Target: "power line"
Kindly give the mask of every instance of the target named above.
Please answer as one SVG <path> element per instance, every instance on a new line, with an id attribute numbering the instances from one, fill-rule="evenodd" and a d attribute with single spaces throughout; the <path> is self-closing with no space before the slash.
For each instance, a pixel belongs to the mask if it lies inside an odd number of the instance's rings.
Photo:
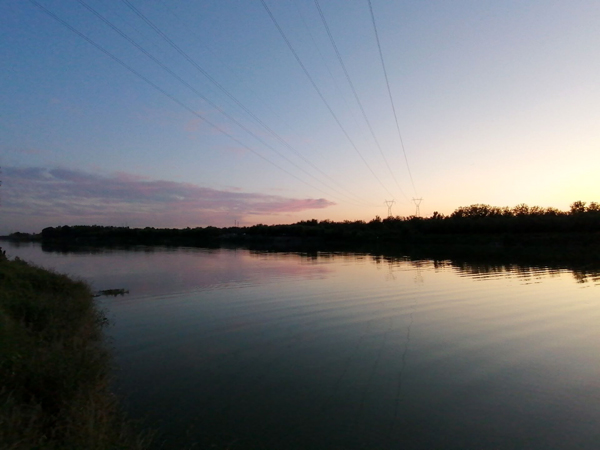
<path id="1" fill-rule="evenodd" d="M 127 0 L 121 0 L 127 6 L 160 36 L 183 57 L 212 83 L 229 98 L 233 101 L 247 114 L 268 132 L 294 153 L 300 158 L 320 173 L 342 189 L 346 190 L 332 178 L 312 163 L 286 141 L 259 118 L 204 69 L 171 39 L 157 26 L 151 21 L 138 9 Z M 273 150 L 289 162 L 291 161 L 275 150 Z M 364 203 L 363 200 L 351 194 L 355 198 Z M 329 188 L 339 193 L 335 188 Z M 349 196 L 341 193 L 339 195 Z M 307 173 L 304 169 L 299 169 Z M 298 166 L 293 163 L 292 164 L 299 168 Z M 309 174 L 313 178 L 315 177 Z"/>
<path id="2" fill-rule="evenodd" d="M 344 95 L 343 94 L 341 89 L 328 64 L 326 59 L 318 45 L 313 34 L 310 29 L 304 17 L 298 4 L 298 0 L 296 0 L 294 3 L 299 16 L 304 27 L 307 31 L 313 45 L 317 51 L 326 69 L 329 74 L 332 81 L 340 97 L 344 103 L 348 111 L 352 117 L 356 125 L 358 126 L 358 122 Z"/>
<path id="3" fill-rule="evenodd" d="M 82 0 L 75 0 L 91 12 L 117 33 L 158 65 L 164 70 L 197 95 L 202 99 L 220 112 L 226 117 L 252 136 L 262 144 L 271 150 L 301 171 L 318 182 L 323 184 L 328 188 L 340 195 L 351 198 L 320 180 L 288 158 L 261 138 L 209 99 L 165 65 L 111 22 Z"/>
<path id="4" fill-rule="evenodd" d="M 382 182 L 367 162 L 345 129 L 329 104 L 316 84 L 314 80 L 304 65 L 274 16 L 265 1 L 266 0 L 260 0 L 263 6 L 277 29 L 298 63 L 321 99 L 333 117 L 343 133 L 352 146 L 371 173 L 383 188 L 390 196 L 395 197 Z"/>
<path id="5" fill-rule="evenodd" d="M 416 195 L 416 190 L 414 182 L 408 161 L 400 129 L 396 111 L 393 100 L 386 68 L 385 65 L 378 32 L 377 29 L 373 10 L 371 0 L 368 0 L 369 8 L 378 48 L 386 83 L 387 88 L 395 120 L 396 126 L 402 149 L 407 169 L 411 182 L 413 189 Z"/>
<path id="6" fill-rule="evenodd" d="M 341 66 L 361 112 L 375 143 L 387 167 L 390 174 L 396 185 L 404 197 L 408 200 L 408 198 L 400 186 L 384 154 L 380 144 L 376 136 L 355 88 L 347 70 L 329 27 L 318 0 L 314 0 L 315 4 L 323 23 L 330 41 L 335 51 L 338 60 Z"/>
<path id="7" fill-rule="evenodd" d="M 32 4 L 40 9 L 49 16 L 64 26 L 69 30 L 83 39 L 139 78 L 195 116 L 203 121 L 244 148 L 251 152 L 263 160 L 308 186 L 319 191 L 323 192 L 321 189 L 308 183 L 269 159 L 250 147 L 203 116 L 185 104 L 153 82 L 106 49 L 85 35 L 65 21 L 53 13 L 35 0 L 29 0 Z"/>
<path id="8" fill-rule="evenodd" d="M 353 201 L 357 201 L 367 205 L 368 203 L 354 194 L 317 166 L 308 159 L 279 134 L 263 123 L 262 121 L 252 114 L 251 117 L 268 132 L 281 143 L 307 164 L 315 170 L 328 179 L 334 184 L 354 198 Z M 218 54 L 214 51 L 201 40 L 196 31 L 190 28 L 183 19 L 170 8 L 166 4 L 165 0 L 159 0 L 162 4 L 169 12 L 172 16 L 176 18 L 191 35 L 195 36 L 196 40 L 202 44 L 231 74 L 239 80 L 244 81 L 235 70 L 234 70 L 224 61 L 220 58 Z M 319 52 L 320 52 L 310 31 L 298 7 L 297 3 L 294 4 L 304 25 L 307 29 L 313 43 Z M 273 112 L 274 111 L 269 104 L 262 101 L 263 105 Z M 257 94 L 250 87 L 244 87 L 250 92 L 257 96 Z M 335 79 L 325 63 L 330 75 L 335 83 Z M 347 194 L 339 194 L 350 198 Z M 321 57 L 324 59 L 321 53 Z M 339 92 L 339 87 L 337 86 Z"/>

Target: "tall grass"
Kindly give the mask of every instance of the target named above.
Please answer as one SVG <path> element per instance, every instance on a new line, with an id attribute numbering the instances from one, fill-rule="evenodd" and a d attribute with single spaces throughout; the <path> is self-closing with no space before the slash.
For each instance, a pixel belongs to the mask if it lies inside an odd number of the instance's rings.
<path id="1" fill-rule="evenodd" d="M 149 437 L 134 432 L 130 422 L 124 419 L 117 400 L 110 390 L 111 358 L 103 340 L 102 328 L 107 321 L 95 305 L 89 287 L 85 284 L 31 265 L 17 259 L 11 262 L 0 254 L 0 448 L 7 450 L 26 449 L 143 449 L 149 446 Z"/>

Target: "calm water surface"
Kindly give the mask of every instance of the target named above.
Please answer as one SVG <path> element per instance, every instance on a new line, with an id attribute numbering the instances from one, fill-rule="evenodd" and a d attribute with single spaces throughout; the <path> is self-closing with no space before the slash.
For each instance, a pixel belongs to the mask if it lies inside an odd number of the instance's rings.
<path id="1" fill-rule="evenodd" d="M 313 255 L 182 248 L 122 250 L 64 254 L 43 252 L 39 246 L 1 243 L 9 256 L 17 256 L 89 281 L 95 289 L 128 288 L 129 296 L 101 299 L 112 325 L 109 330 L 119 366 L 117 387 L 132 415 L 161 430 L 164 448 L 224 448 L 303 449 L 600 449 L 600 271 L 559 268 L 487 265 L 351 254 L 318 253 Z"/>

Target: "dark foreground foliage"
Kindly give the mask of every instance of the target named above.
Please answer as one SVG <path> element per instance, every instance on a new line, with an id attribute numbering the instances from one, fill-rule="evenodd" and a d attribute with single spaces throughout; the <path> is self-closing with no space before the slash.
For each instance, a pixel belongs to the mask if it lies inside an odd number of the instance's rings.
<path id="1" fill-rule="evenodd" d="M 109 391 L 111 360 L 103 341 L 102 328 L 106 320 L 95 306 L 88 285 L 36 267 L 17 259 L 9 261 L 0 253 L 0 448 L 5 450 L 28 449 L 147 449 L 148 439 L 134 433 L 130 424 L 122 416 L 116 398 Z"/>

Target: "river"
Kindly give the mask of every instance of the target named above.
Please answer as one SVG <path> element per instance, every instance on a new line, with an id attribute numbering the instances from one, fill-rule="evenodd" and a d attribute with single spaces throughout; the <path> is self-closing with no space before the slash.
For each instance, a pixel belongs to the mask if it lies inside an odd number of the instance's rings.
<path id="1" fill-rule="evenodd" d="M 412 260 L 408 257 L 350 253 L 271 253 L 234 249 L 168 248 L 105 249 L 63 253 L 43 251 L 38 244 L 1 243 L 6 253 L 88 281 L 94 290 L 126 288 L 130 294 L 97 299 L 111 321 L 107 331 L 117 364 L 115 387 L 131 416 L 158 430 L 157 446 L 165 448 L 270 449 L 600 449 L 600 269 L 484 262 Z"/>

